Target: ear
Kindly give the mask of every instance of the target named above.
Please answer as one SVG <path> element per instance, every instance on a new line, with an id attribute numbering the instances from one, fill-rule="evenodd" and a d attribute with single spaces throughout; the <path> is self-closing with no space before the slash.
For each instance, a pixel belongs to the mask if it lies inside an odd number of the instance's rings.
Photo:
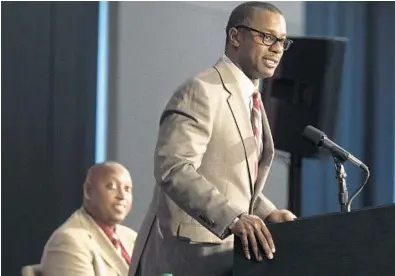
<path id="1" fill-rule="evenodd" d="M 89 200 L 91 197 L 91 190 L 92 192 L 91 186 L 89 182 L 85 182 L 83 186 L 83 195 L 85 200 Z"/>
<path id="2" fill-rule="evenodd" d="M 233 46 L 234 47 L 239 47 L 240 45 L 240 33 L 237 28 L 232 27 L 229 31 L 228 35 L 229 39 L 229 44 Z"/>

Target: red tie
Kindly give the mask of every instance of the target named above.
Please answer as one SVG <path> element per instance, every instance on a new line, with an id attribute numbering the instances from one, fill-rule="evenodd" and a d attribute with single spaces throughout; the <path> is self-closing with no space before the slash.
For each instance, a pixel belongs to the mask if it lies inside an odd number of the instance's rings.
<path id="1" fill-rule="evenodd" d="M 129 255 L 126 251 L 121 244 L 120 240 L 117 234 L 114 232 L 111 240 L 115 247 L 118 253 L 118 254 L 122 255 L 128 264 L 130 264 L 131 260 L 130 256 Z"/>
<path id="2" fill-rule="evenodd" d="M 252 115 L 251 117 L 253 132 L 258 148 L 258 161 L 261 154 L 263 145 L 262 136 L 262 123 L 261 96 L 259 92 L 254 92 L 253 95 Z M 256 181 L 258 176 L 258 162 L 257 161 L 255 165 L 256 171 L 256 176 L 255 174 L 254 184 L 253 182 L 254 185 Z"/>

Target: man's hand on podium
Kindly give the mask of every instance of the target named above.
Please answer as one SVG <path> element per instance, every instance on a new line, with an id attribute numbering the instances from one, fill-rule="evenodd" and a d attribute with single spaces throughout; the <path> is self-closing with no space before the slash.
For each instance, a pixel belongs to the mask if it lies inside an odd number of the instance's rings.
<path id="1" fill-rule="evenodd" d="M 260 261 L 262 260 L 262 253 L 260 249 L 262 247 L 266 255 L 269 259 L 273 259 L 273 253 L 275 252 L 275 248 L 273 240 L 271 235 L 268 229 L 262 219 L 255 215 L 251 215 L 243 213 L 234 225 L 230 229 L 234 235 L 240 237 L 242 244 L 244 253 L 247 259 L 251 259 L 250 252 L 250 248 L 251 248 L 257 260 Z"/>
<path id="2" fill-rule="evenodd" d="M 267 221 L 274 223 L 278 223 L 282 222 L 291 221 L 295 220 L 297 217 L 291 212 L 287 210 L 275 210 L 269 214 L 266 219 L 267 219 Z"/>

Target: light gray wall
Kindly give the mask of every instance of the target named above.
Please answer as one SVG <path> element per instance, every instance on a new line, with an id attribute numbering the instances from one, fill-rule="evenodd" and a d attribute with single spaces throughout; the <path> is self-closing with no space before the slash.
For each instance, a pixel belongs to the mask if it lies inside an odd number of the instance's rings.
<path id="1" fill-rule="evenodd" d="M 108 153 L 108 158 L 122 163 L 131 171 L 134 184 L 133 192 L 134 196 L 133 210 L 124 223 L 135 229 L 139 229 L 150 202 L 154 184 L 153 169 L 153 153 L 157 138 L 159 117 L 168 99 L 180 83 L 200 70 L 213 65 L 223 53 L 225 37 L 225 27 L 231 10 L 241 2 L 110 2 L 111 14 L 110 41 L 110 71 Z M 282 209 L 287 206 L 287 179 L 288 169 L 281 158 L 276 159 L 264 192 Z M 288 32 L 292 35 L 304 35 L 304 2 L 277 2 L 275 3 L 284 13 L 288 22 Z"/>

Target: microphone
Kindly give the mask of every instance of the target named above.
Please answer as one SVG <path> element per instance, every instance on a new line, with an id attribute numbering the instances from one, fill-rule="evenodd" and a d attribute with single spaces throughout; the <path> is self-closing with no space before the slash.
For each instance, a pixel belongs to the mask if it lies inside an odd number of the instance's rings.
<path id="1" fill-rule="evenodd" d="M 314 143 L 316 147 L 321 148 L 321 147 L 329 151 L 332 155 L 334 157 L 343 161 L 349 161 L 368 172 L 368 167 L 364 163 L 354 156 L 335 143 L 329 139 L 325 133 L 317 129 L 310 125 L 306 126 L 302 134 L 302 136 Z"/>

